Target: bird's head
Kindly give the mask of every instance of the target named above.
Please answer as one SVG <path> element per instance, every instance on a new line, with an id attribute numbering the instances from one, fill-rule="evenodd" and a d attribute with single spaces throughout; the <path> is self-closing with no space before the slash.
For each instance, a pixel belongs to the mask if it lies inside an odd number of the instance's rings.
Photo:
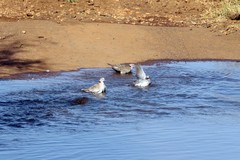
<path id="1" fill-rule="evenodd" d="M 104 79 L 103 77 L 99 79 L 99 82 L 104 82 L 105 81 L 105 77 Z"/>
<path id="2" fill-rule="evenodd" d="M 132 70 L 135 66 L 135 64 L 129 64 L 129 65 L 131 68 Z"/>

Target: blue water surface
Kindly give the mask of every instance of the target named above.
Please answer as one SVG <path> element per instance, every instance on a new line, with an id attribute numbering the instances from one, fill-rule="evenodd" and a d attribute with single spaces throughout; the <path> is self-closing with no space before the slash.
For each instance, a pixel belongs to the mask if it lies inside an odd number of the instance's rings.
<path id="1" fill-rule="evenodd" d="M 132 86 L 132 82 L 136 80 L 135 73 L 128 75 L 119 75 L 109 68 L 97 69 L 82 69 L 77 71 L 58 73 L 25 74 L 13 79 L 8 78 L 0 79 L 0 160 L 16 160 L 20 159 L 29 160 L 47 159 L 52 160 L 71 159 L 104 160 L 108 159 L 115 160 L 129 159 L 136 160 L 162 159 L 167 160 L 184 160 L 188 159 L 201 160 L 205 159 L 216 160 L 239 160 L 240 154 L 240 62 L 227 62 L 207 61 L 205 62 L 156 62 L 150 65 L 143 65 L 144 71 L 152 78 L 152 86 L 145 88 L 137 88 Z M 81 92 L 81 89 L 88 87 L 97 82 L 101 76 L 106 78 L 107 94 L 99 96 Z M 84 105 L 76 102 L 84 97 L 87 101 Z"/>

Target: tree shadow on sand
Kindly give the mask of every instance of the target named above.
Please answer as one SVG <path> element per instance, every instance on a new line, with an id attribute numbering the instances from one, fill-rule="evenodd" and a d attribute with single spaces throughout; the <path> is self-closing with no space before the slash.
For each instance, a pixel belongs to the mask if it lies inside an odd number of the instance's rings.
<path id="1" fill-rule="evenodd" d="M 46 67 L 45 63 L 43 61 L 39 60 L 23 59 L 15 58 L 16 54 L 27 52 L 24 48 L 31 45 L 23 43 L 21 43 L 21 42 L 17 40 L 3 45 L 1 43 L 0 48 L 0 67 L 5 67 L 3 68 L 18 70 L 16 71 L 23 72 L 40 71 L 45 69 Z"/>

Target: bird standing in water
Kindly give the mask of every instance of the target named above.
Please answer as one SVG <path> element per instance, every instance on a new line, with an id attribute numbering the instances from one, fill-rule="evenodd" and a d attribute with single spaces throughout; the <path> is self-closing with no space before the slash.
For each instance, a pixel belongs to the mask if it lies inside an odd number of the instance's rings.
<path id="1" fill-rule="evenodd" d="M 150 77 L 146 75 L 146 74 L 142 68 L 138 63 L 136 66 L 135 64 L 136 70 L 136 77 L 138 78 L 137 80 L 133 82 L 133 85 L 137 87 L 146 87 L 150 85 L 151 83 Z"/>
<path id="2" fill-rule="evenodd" d="M 95 94 L 100 94 L 106 92 L 106 87 L 104 83 L 105 79 L 106 78 L 100 78 L 99 82 L 96 84 L 95 84 L 92 86 L 88 88 L 84 89 L 82 89 L 82 91 Z"/>
<path id="3" fill-rule="evenodd" d="M 134 66 L 134 64 L 110 64 L 108 62 L 108 66 L 109 65 L 113 68 L 112 69 L 121 74 L 126 74 L 131 73 L 132 70 Z"/>

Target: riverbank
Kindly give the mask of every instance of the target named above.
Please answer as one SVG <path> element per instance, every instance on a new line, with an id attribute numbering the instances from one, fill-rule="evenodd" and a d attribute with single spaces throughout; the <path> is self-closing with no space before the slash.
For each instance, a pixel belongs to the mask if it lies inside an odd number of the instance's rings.
<path id="1" fill-rule="evenodd" d="M 0 22 L 0 63 L 1 67 L 0 76 L 6 76 L 19 73 L 48 71 L 62 71 L 73 70 L 81 68 L 100 67 L 107 67 L 107 63 L 130 63 L 143 62 L 149 60 L 205 60 L 219 59 L 228 60 L 240 60 L 240 36 L 239 32 L 228 35 L 219 34 L 218 32 L 211 32 L 210 29 L 201 27 L 169 27 L 147 26 L 120 24 L 92 23 L 67 23 L 59 24 L 51 21 L 37 20 L 21 20 L 23 21 L 5 22 Z"/>

